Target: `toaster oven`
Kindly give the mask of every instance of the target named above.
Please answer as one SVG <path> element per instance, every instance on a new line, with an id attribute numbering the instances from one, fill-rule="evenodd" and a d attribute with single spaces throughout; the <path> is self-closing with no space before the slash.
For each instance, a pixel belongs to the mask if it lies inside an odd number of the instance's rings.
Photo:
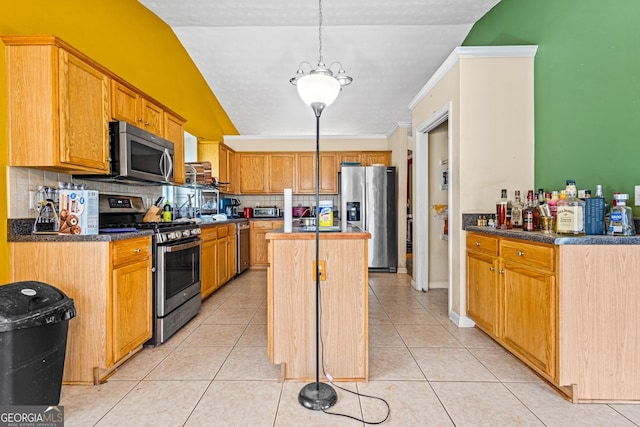
<path id="1" fill-rule="evenodd" d="M 253 210 L 253 218 L 275 218 L 281 216 L 280 208 L 276 207 L 254 207 Z"/>

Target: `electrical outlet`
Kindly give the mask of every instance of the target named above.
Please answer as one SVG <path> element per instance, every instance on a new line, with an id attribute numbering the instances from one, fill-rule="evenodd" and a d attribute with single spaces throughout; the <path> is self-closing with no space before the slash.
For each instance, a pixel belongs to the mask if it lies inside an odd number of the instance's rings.
<path id="1" fill-rule="evenodd" d="M 636 206 L 640 206 L 640 185 L 636 185 L 635 188 L 634 201 L 634 205 Z"/>
<path id="2" fill-rule="evenodd" d="M 326 281 L 326 262 L 324 261 L 319 261 L 317 270 L 319 274 L 320 281 Z M 315 278 L 316 272 L 316 263 L 314 260 L 312 263 L 313 280 L 315 281 L 316 277 Z"/>

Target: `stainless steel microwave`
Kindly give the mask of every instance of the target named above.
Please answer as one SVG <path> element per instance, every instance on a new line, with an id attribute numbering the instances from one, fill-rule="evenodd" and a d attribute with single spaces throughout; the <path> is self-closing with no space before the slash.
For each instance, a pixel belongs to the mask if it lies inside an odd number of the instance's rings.
<path id="1" fill-rule="evenodd" d="M 106 175 L 78 175 L 77 179 L 104 180 L 122 182 L 128 181 L 154 183 L 169 183 L 174 181 L 174 143 L 126 122 L 109 122 L 110 154 L 110 173 Z"/>

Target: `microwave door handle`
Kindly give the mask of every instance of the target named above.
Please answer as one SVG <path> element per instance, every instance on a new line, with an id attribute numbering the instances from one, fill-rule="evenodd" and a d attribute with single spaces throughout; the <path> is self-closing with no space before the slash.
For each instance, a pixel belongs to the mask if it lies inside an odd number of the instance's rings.
<path id="1" fill-rule="evenodd" d="M 168 150 L 169 149 L 165 149 L 165 153 L 168 164 L 167 171 L 166 169 L 165 181 L 169 182 L 169 179 L 173 171 L 173 162 L 170 154 Z"/>

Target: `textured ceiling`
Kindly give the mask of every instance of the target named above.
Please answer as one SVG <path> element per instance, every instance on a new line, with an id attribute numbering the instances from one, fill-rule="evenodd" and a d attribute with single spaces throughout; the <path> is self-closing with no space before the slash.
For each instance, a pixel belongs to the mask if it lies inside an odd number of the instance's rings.
<path id="1" fill-rule="evenodd" d="M 315 65 L 318 61 L 318 1 L 311 0 L 138 0 L 171 27 L 201 72 L 241 135 L 266 135 L 299 136 L 315 134 L 315 119 L 312 111 L 299 99 L 295 87 L 288 82 L 303 60 Z M 408 105 L 454 48 L 462 43 L 474 23 L 500 0 L 323 0 L 322 54 L 326 65 L 339 61 L 354 80 L 351 85 L 344 87 L 336 102 L 322 113 L 322 134 L 343 136 L 385 134 L 396 126 L 410 123 L 411 117 Z"/>

